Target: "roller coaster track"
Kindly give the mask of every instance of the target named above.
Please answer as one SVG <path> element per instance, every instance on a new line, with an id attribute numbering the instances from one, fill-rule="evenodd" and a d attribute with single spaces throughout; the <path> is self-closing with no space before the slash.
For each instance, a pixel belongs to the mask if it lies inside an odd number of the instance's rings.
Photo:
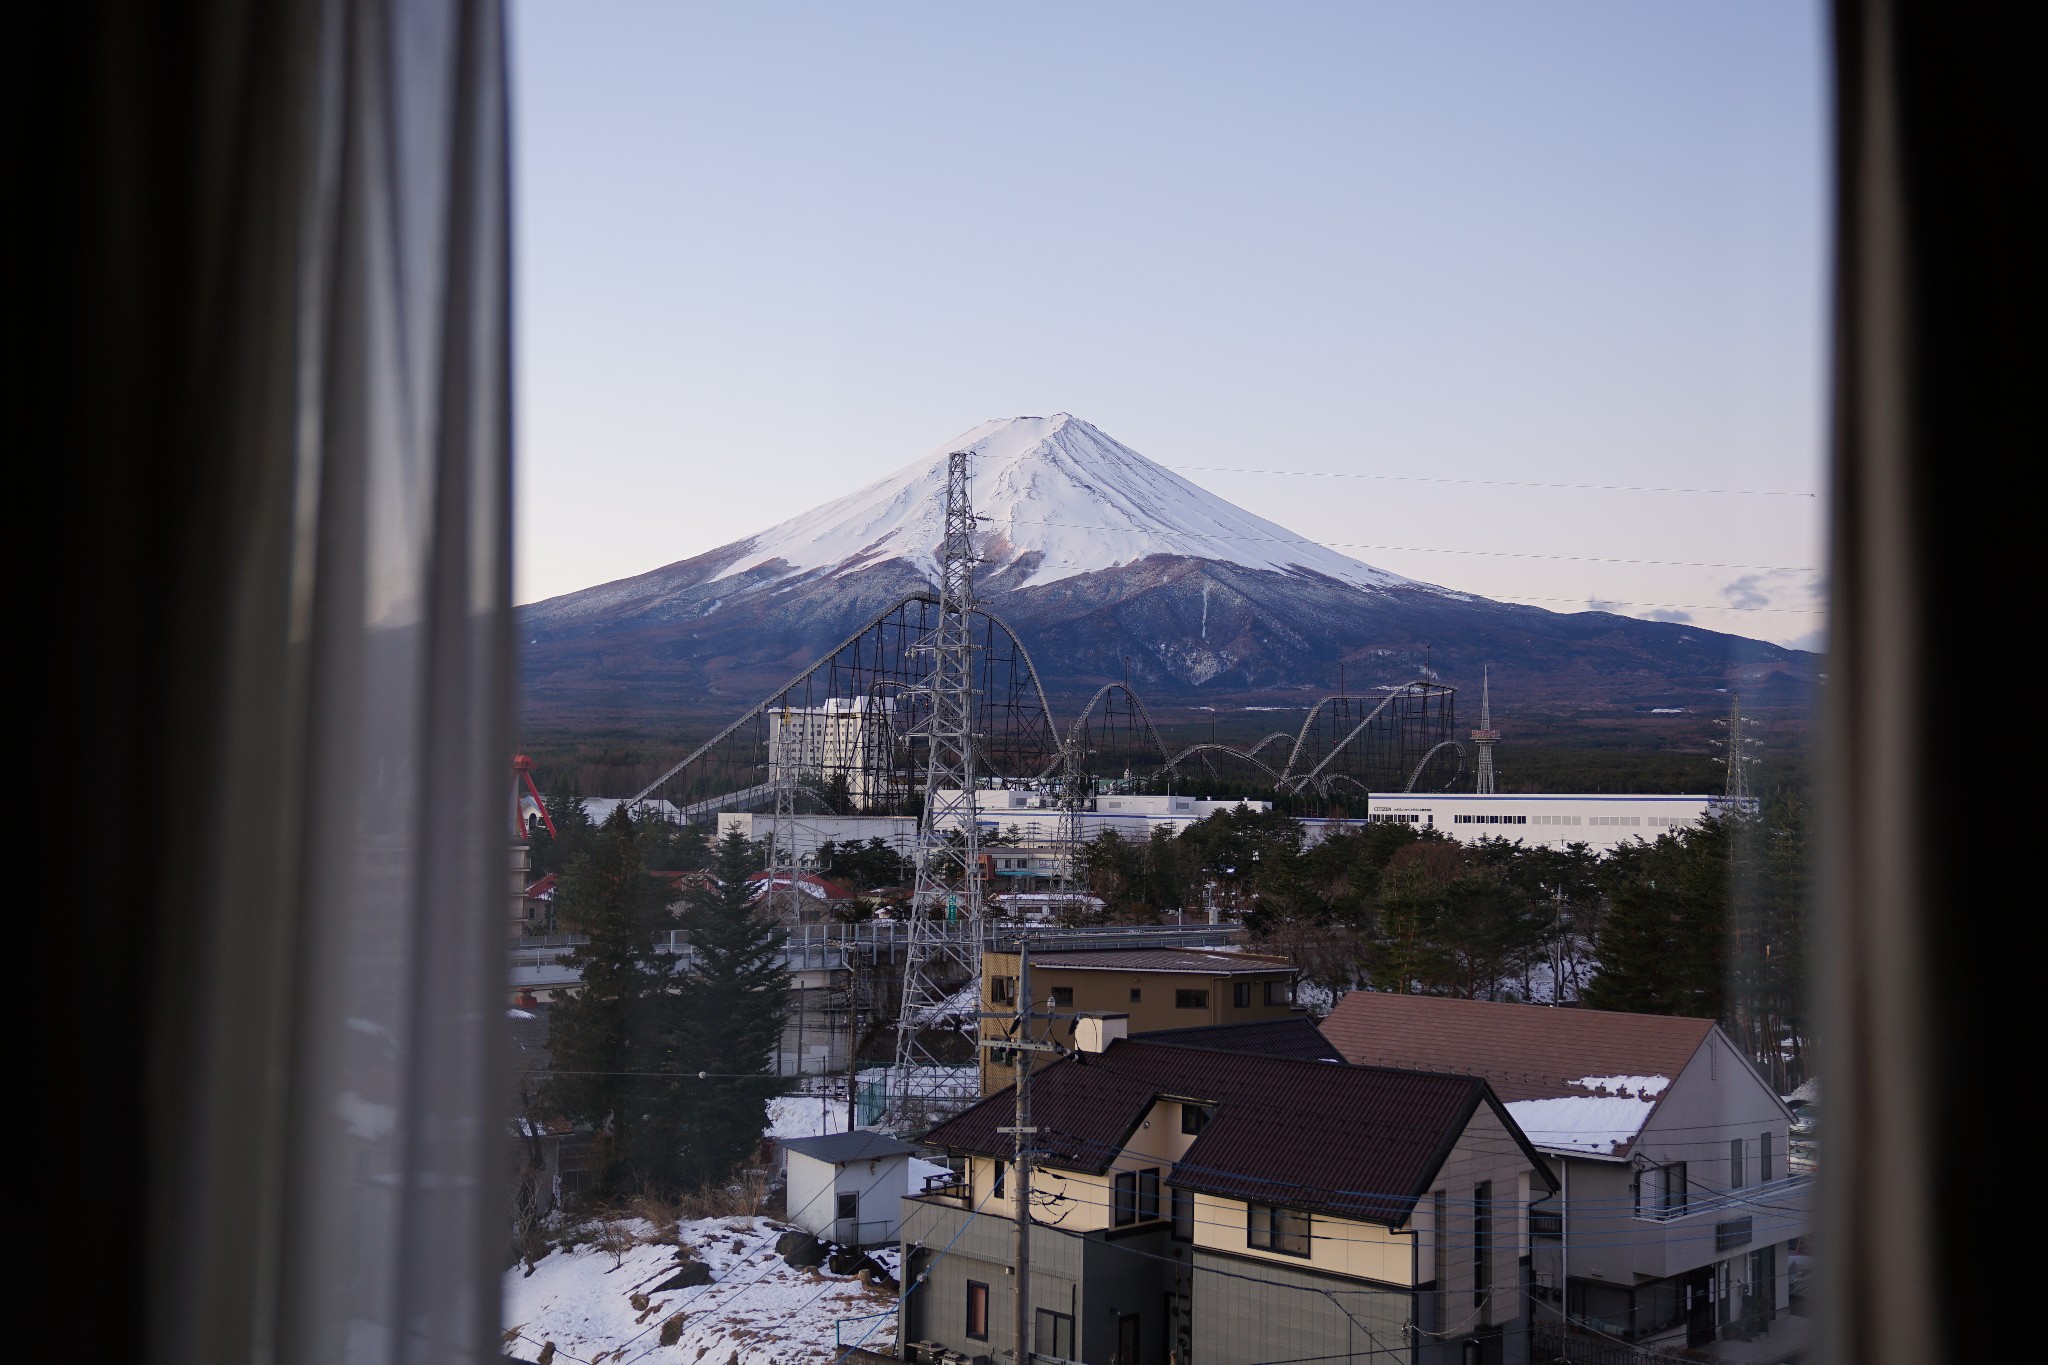
<path id="1" fill-rule="evenodd" d="M 821 655 L 808 667 L 739 716 L 627 800 L 629 808 L 653 797 L 661 788 L 708 753 L 830 665 L 839 654 L 855 645 L 870 631 L 884 624 L 896 613 L 911 604 L 938 605 L 938 596 L 926 590 L 907 593 Z M 991 622 L 1008 636 L 1024 665 L 1043 715 L 1052 731 L 1057 734 L 1047 696 L 1035 664 L 1021 638 L 1004 618 L 977 604 L 973 613 Z M 690 803 L 689 810 L 696 811 L 719 801 L 749 796 L 747 791 Z M 756 795 L 767 788 L 748 789 Z"/>

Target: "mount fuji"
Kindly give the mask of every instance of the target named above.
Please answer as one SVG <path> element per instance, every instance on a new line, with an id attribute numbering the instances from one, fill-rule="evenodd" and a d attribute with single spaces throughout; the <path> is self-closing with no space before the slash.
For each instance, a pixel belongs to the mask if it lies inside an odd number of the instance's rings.
<path id="1" fill-rule="evenodd" d="M 1054 697 L 1084 696 L 1104 682 L 1127 678 L 1148 701 L 1208 706 L 1305 705 L 1344 677 L 1358 690 L 1413 679 L 1425 668 L 1458 685 L 1492 666 L 1494 693 L 1578 716 L 1726 706 L 1718 691 L 1738 679 L 1747 696 L 1776 689 L 1803 704 L 1813 656 L 1688 625 L 1640 621 L 1603 612 L 1562 613 L 1504 603 L 1404 578 L 1301 538 L 1210 493 L 1068 413 L 987 421 L 866 487 L 744 539 L 638 576 L 521 608 L 522 671 L 529 722 L 572 727 L 735 713 L 780 685 L 903 594 L 931 583 L 942 529 L 947 453 L 969 450 L 978 533 L 977 595 L 1019 631 Z"/>

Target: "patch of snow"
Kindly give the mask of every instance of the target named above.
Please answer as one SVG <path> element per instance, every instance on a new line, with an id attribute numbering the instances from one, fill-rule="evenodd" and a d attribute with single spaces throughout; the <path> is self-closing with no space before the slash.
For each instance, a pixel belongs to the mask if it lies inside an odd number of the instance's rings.
<path id="1" fill-rule="evenodd" d="M 1820 1082 L 1818 1077 L 1810 1077 L 1789 1094 L 1781 1097 L 1787 1104 L 1804 1102 L 1809 1103 L 1817 1103 L 1820 1098 Z"/>
<path id="2" fill-rule="evenodd" d="M 1505 1106 L 1534 1146 L 1548 1150 L 1608 1156 L 1635 1140 L 1654 1103 L 1628 1096 L 1586 1097 L 1574 1096 L 1514 1101 Z"/>
<path id="3" fill-rule="evenodd" d="M 943 537 L 943 490 L 950 451 L 970 450 L 975 509 L 984 520 L 981 575 L 991 577 L 1032 556 L 1006 588 L 1038 585 L 1137 562 L 1151 555 L 1184 555 L 1277 572 L 1309 571 L 1368 589 L 1410 584 L 1409 580 L 1314 543 L 1235 506 L 1136 452 L 1080 418 L 1062 414 L 998 419 L 975 427 L 873 484 L 742 541 L 718 580 L 767 568 L 773 581 L 826 570 L 837 576 L 897 558 L 935 575 L 935 551 Z"/>
<path id="4" fill-rule="evenodd" d="M 895 1344 L 894 1296 L 825 1270 L 792 1270 L 772 1249 L 786 1226 L 763 1218 L 688 1220 L 677 1225 L 678 1240 L 713 1273 L 710 1285 L 653 1293 L 678 1267 L 678 1247 L 652 1241 L 629 1247 L 618 1258 L 591 1244 L 551 1252 L 531 1267 L 516 1266 L 505 1273 L 503 1307 L 509 1357 L 536 1361 L 549 1341 L 556 1345 L 556 1358 L 596 1359 L 605 1353 L 625 1351 L 623 1358 L 688 1365 L 700 1359 L 718 1365 L 736 1357 L 742 1365 L 825 1365 L 837 1356 L 834 1325 L 847 1320 L 849 1342 L 872 1327 L 866 1346 L 888 1352 Z M 673 1344 L 661 1346 L 662 1326 L 680 1314 L 683 1320 Z M 652 1227 L 632 1219 L 622 1226 L 635 1237 L 652 1236 Z M 886 1265 L 894 1263 L 887 1248 L 871 1254 Z M 644 1295 L 644 1309 L 633 1306 L 635 1294 Z"/>
<path id="5" fill-rule="evenodd" d="M 847 1131 L 847 1108 L 844 1096 L 786 1095 L 770 1099 L 768 1103 L 766 1136 L 777 1140 L 828 1135 Z"/>
<path id="6" fill-rule="evenodd" d="M 1590 1076 L 1581 1078 L 1571 1083 L 1578 1087 L 1597 1092 L 1626 1092 L 1654 1098 L 1670 1086 L 1670 1078 L 1660 1075 L 1621 1075 L 1616 1076 Z"/>
<path id="7" fill-rule="evenodd" d="M 537 1017 L 534 1013 L 516 1008 L 507 1008 L 506 1015 L 507 1019 L 524 1020 L 531 1020 Z"/>

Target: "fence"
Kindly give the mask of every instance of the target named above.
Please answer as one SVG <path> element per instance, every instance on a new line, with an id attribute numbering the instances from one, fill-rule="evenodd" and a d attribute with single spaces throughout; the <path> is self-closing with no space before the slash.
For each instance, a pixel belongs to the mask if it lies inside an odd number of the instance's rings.
<path id="1" fill-rule="evenodd" d="M 1710 1358 L 1693 1353 L 1674 1354 L 1560 1326 L 1555 1323 L 1538 1323 L 1531 1328 L 1531 1365 L 1687 1365 Z"/>

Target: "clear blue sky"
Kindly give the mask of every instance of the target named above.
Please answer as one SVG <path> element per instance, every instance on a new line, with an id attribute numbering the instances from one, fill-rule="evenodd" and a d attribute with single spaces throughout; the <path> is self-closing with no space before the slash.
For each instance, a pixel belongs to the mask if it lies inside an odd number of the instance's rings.
<path id="1" fill-rule="evenodd" d="M 643 571 L 728 542 L 856 487 L 987 417 L 1071 410 L 1161 463 L 1498 480 L 1820 491 L 1824 436 L 1827 179 L 1823 16 L 1813 3 L 1567 4 L 582 4 L 529 0 L 515 5 L 521 483 L 519 597 L 527 601 Z M 1461 589 L 1559 606 L 1614 601 L 1789 643 L 1820 630 L 1819 614 L 1730 606 L 1818 607 L 1817 575 L 1585 561 L 1656 559 L 1804 569 L 1822 562 L 1821 499 L 1574 491 L 1189 471 L 1188 478 L 1311 537 L 1372 563 Z"/>

